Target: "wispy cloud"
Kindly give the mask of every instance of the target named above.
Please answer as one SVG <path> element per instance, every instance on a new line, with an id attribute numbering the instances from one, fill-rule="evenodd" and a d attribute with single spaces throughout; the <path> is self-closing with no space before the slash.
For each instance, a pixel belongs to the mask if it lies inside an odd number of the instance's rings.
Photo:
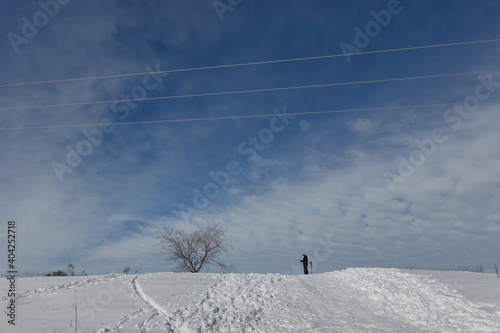
<path id="1" fill-rule="evenodd" d="M 211 219 L 222 221 L 235 241 L 235 253 L 228 258 L 242 272 L 292 271 L 304 251 L 324 270 L 358 265 L 444 267 L 455 267 L 493 261 L 499 230 L 497 205 L 499 200 L 498 107 L 493 102 L 483 104 L 454 130 L 443 118 L 446 108 L 421 108 L 292 117 L 283 129 L 272 117 L 216 121 L 116 126 L 60 181 L 51 166 L 54 161 L 65 163 L 69 148 L 76 150 L 87 137 L 82 128 L 0 131 L 0 206 L 0 222 L 18 218 L 21 270 L 42 272 L 65 267 L 68 260 L 90 273 L 105 273 L 110 267 L 119 272 L 126 266 L 140 271 L 170 269 L 161 256 L 154 234 L 162 224 L 192 229 L 179 212 L 179 205 L 193 203 L 193 189 L 201 190 L 215 179 L 212 174 L 226 170 L 230 161 L 237 161 L 240 172 L 193 217 L 193 223 Z M 35 4 L 8 3 L 1 15 L 3 24 L 1 84 L 115 74 L 146 72 L 150 68 L 173 69 L 321 55 L 338 53 L 338 43 L 353 37 L 353 28 L 371 20 L 372 3 L 342 4 L 321 1 L 314 5 L 296 0 L 284 5 L 244 2 L 221 21 L 210 2 L 168 3 L 83 2 L 69 1 L 28 44 L 21 45 L 19 54 L 12 52 L 6 34 L 21 29 L 22 19 L 41 9 Z M 273 110 L 297 112 L 464 101 L 478 86 L 478 77 L 453 78 L 263 93 L 241 94 L 130 103 L 79 106 L 0 111 L 1 127 L 98 123 L 102 120 L 133 121 L 265 114 Z M 266 88 L 493 69 L 498 65 L 498 47 L 494 43 L 467 47 L 360 56 L 349 65 L 343 58 L 169 74 L 155 89 L 147 90 L 148 97 Z M 497 4 L 474 4 L 464 1 L 442 4 L 404 3 L 405 8 L 364 50 L 388 49 L 459 41 L 495 38 Z M 144 76 L 0 88 L 2 107 L 123 99 L 143 86 Z M 420 163 L 412 153 L 440 127 L 448 138 Z M 402 157 L 420 164 L 391 190 L 383 173 L 397 174 Z M 124 120 L 117 107 L 129 108 Z M 488 100 L 499 94 L 495 89 Z"/>

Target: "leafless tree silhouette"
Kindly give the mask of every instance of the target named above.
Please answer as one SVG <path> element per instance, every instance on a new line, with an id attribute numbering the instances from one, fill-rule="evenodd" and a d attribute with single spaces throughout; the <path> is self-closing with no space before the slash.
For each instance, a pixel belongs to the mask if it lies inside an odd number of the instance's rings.
<path id="1" fill-rule="evenodd" d="M 208 266 L 216 266 L 220 268 L 224 271 L 231 269 L 224 263 L 218 260 L 218 256 L 232 248 L 231 239 L 226 235 L 226 231 L 221 227 L 219 223 L 207 223 L 206 225 L 197 227 L 191 234 L 183 230 L 171 228 L 163 226 L 158 237 L 167 259 L 176 263 L 178 271 L 197 273 Z"/>

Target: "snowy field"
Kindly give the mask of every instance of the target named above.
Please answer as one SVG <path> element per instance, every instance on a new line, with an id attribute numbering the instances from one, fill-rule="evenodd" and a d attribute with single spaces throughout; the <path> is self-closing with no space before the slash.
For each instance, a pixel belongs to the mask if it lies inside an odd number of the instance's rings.
<path id="1" fill-rule="evenodd" d="M 1 304 L 3 317 L 0 323 L 0 332 L 242 332 L 500 332 L 500 281 L 495 275 L 460 272 L 418 271 L 366 268 L 355 268 L 342 271 L 305 276 L 270 274 L 213 274 L 167 273 L 70 277 L 45 277 L 17 278 L 18 301 L 15 326 L 9 325 L 6 313 L 8 281 L 3 278 Z"/>

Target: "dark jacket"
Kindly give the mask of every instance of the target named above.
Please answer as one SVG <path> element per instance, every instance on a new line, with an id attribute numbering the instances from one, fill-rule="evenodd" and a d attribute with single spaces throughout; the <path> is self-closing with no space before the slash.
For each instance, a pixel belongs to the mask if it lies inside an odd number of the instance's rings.
<path id="1" fill-rule="evenodd" d="M 303 263 L 304 270 L 305 269 L 307 269 L 308 265 L 308 259 L 307 255 L 304 255 L 303 258 L 304 259 L 299 261 Z"/>

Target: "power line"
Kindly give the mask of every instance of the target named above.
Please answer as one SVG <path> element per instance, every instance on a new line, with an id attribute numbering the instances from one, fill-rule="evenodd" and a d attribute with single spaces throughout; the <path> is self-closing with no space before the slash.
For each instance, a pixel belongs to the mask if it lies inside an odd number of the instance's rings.
<path id="1" fill-rule="evenodd" d="M 313 88 L 327 87 L 362 84 L 378 83 L 400 81 L 448 77 L 458 76 L 473 75 L 488 73 L 500 72 L 500 70 L 490 70 L 488 71 L 481 71 L 457 73 L 441 74 L 432 75 L 397 78 L 371 80 L 334 83 L 311 85 L 296 86 L 260 89 L 233 91 L 206 93 L 181 95 L 165 96 L 144 98 L 132 99 L 110 100 L 57 104 L 38 105 L 32 106 L 8 107 L 4 107 L 0 108 L 0 111 L 26 109 L 46 108 L 76 106 L 104 104 L 126 102 L 134 102 L 143 101 L 162 100 L 182 98 L 201 97 L 226 95 L 252 93 L 291 90 Z"/>
<path id="2" fill-rule="evenodd" d="M 450 106 L 462 103 L 462 101 L 454 102 L 430 104 L 411 105 L 401 106 L 390 106 L 352 109 L 344 109 L 320 111 L 306 112 L 287 113 L 282 116 L 297 115 L 314 115 L 338 113 L 372 111 L 391 110 L 417 108 L 426 108 L 435 107 Z M 134 125 L 147 124 L 172 123 L 223 120 L 229 120 L 253 118 L 276 117 L 281 117 L 273 112 L 272 114 L 249 115 L 235 116 L 210 117 L 202 118 L 183 118 L 179 119 L 157 120 L 146 121 L 124 122 L 106 123 L 107 126 L 114 125 Z M 0 130 L 16 130 L 39 129 L 70 128 L 101 126 L 95 122 L 94 124 L 81 124 L 59 125 L 38 126 L 20 127 L 0 128 Z M 500 100 L 487 100 L 483 101 L 479 100 L 478 103 L 491 103 L 500 102 Z"/>
<path id="3" fill-rule="evenodd" d="M 439 44 L 420 46 L 401 48 L 378 50 L 344 54 L 337 54 L 318 56 L 284 59 L 254 62 L 231 64 L 188 68 L 159 71 L 136 73 L 110 75 L 87 77 L 51 80 L 17 83 L 0 84 L 0 88 L 4 87 L 8 87 L 45 84 L 90 80 L 116 78 L 128 77 L 152 74 L 171 73 L 204 70 L 215 69 L 241 67 L 257 65 L 270 64 L 323 59 L 347 56 L 354 56 L 370 54 L 387 53 L 414 50 L 454 46 L 468 45 L 485 43 L 500 42 L 500 37 L 499 39 L 479 40 L 474 41 Z"/>

